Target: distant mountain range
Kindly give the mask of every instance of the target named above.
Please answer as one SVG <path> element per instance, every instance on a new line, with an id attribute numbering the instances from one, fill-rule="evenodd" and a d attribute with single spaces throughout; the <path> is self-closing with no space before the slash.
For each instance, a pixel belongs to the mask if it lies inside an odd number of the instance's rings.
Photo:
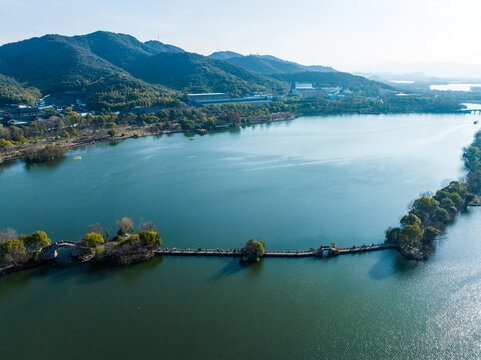
<path id="1" fill-rule="evenodd" d="M 436 78 L 456 80 L 477 81 L 481 79 L 481 65 L 477 64 L 468 64 L 441 62 L 426 62 L 410 63 L 384 62 L 371 66 L 362 68 L 357 72 L 372 75 L 391 76 L 408 75 L 407 80 L 411 79 L 416 80 L 424 78 Z"/>
<path id="2" fill-rule="evenodd" d="M 30 99 L 53 92 L 85 88 L 90 92 L 109 100 L 105 104 L 115 103 L 116 99 L 126 106 L 152 102 L 152 93 L 155 99 L 180 96 L 182 92 L 226 92 L 234 96 L 240 96 L 256 91 L 267 91 L 282 95 L 288 93 L 294 81 L 308 81 L 321 86 L 339 86 L 361 91 L 369 95 L 377 94 L 379 89 L 390 86 L 322 66 L 306 66 L 267 55 L 253 55 L 245 56 L 232 52 L 217 52 L 209 56 L 205 56 L 187 52 L 178 47 L 156 41 L 142 42 L 130 35 L 99 31 L 87 35 L 75 36 L 47 35 L 0 46 L 0 85 L 1 91 L 0 101 L 18 101 L 23 98 Z"/>
<path id="3" fill-rule="evenodd" d="M 317 72 L 335 72 L 334 68 L 314 65 L 315 66 L 307 66 L 292 62 L 280 59 L 270 55 L 251 55 L 245 56 L 234 52 L 226 51 L 212 53 L 209 57 L 218 60 L 223 60 L 232 64 L 244 67 L 252 71 L 268 75 L 271 74 L 296 73 L 308 71 Z"/>

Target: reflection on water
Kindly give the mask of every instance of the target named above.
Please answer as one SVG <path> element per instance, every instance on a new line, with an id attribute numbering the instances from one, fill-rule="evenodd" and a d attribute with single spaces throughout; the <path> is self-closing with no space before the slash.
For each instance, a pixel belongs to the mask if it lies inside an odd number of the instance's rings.
<path id="1" fill-rule="evenodd" d="M 38 163 L 26 164 L 24 165 L 27 170 L 42 169 L 54 168 L 56 167 L 66 160 L 66 157 L 62 157 L 64 158 L 60 158 L 45 162 Z"/>

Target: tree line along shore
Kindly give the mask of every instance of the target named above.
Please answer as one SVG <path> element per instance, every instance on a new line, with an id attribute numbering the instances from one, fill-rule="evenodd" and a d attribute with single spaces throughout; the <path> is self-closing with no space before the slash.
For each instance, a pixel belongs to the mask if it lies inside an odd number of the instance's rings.
<path id="1" fill-rule="evenodd" d="M 434 240 L 443 232 L 447 225 L 453 223 L 458 214 L 466 210 L 469 205 L 480 206 L 481 182 L 481 130 L 475 134 L 473 144 L 463 149 L 463 157 L 467 175 L 459 181 L 453 181 L 434 193 L 425 193 L 411 203 L 408 213 L 400 219 L 400 226 L 388 228 L 386 232 L 386 243 L 396 245 L 402 255 L 409 259 L 426 260 L 434 249 Z"/>
<path id="2" fill-rule="evenodd" d="M 60 113 L 53 109 L 44 109 L 43 112 L 47 119 L 30 123 L 24 126 L 0 126 L 0 163 L 20 159 L 29 163 L 46 161 L 63 157 L 67 149 L 94 142 L 150 135 L 157 135 L 178 132 L 195 132 L 199 134 L 254 124 L 286 120 L 305 115 L 325 115 L 354 113 L 365 114 L 427 112 L 450 113 L 460 110 L 459 103 L 450 98 L 436 98 L 432 97 L 414 98 L 395 97 L 389 100 L 368 99 L 364 97 L 351 96 L 336 100 L 322 99 L 300 99 L 278 100 L 261 104 L 232 104 L 214 105 L 197 108 L 185 104 L 179 101 L 170 103 L 168 107 L 163 107 L 155 112 L 142 114 L 131 112 L 116 113 L 112 112 L 97 112 L 81 115 L 67 107 Z"/>

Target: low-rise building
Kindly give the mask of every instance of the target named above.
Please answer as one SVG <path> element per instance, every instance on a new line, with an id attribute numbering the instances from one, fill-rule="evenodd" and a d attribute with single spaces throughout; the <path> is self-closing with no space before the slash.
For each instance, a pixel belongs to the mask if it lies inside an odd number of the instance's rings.
<path id="1" fill-rule="evenodd" d="M 230 98 L 230 96 L 226 93 L 196 93 L 198 94 L 190 93 L 192 94 L 188 94 L 189 98 L 194 102 L 210 101 L 215 100 L 225 100 Z"/>
<path id="2" fill-rule="evenodd" d="M 218 105 L 234 103 L 249 104 L 269 102 L 272 101 L 273 96 L 271 93 L 263 92 L 256 92 L 252 94 L 253 95 L 237 98 L 231 98 L 228 94 L 224 93 L 213 93 L 191 94 L 187 94 L 193 103 L 198 106 Z"/>
<path id="3" fill-rule="evenodd" d="M 33 121 L 37 120 L 37 119 L 40 114 L 38 107 L 30 107 L 18 105 L 14 105 L 1 114 L 5 121 L 15 120 L 18 121 Z"/>
<path id="4" fill-rule="evenodd" d="M 293 94 L 299 95 L 302 97 L 317 97 L 321 95 L 323 95 L 322 94 L 320 90 L 313 87 L 312 83 L 304 83 L 296 82 L 292 91 Z"/>

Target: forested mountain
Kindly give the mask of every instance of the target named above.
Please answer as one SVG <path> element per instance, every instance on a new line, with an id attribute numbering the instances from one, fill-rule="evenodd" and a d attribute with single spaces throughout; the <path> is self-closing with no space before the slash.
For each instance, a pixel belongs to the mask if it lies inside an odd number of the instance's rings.
<path id="1" fill-rule="evenodd" d="M 161 84 L 171 88 L 188 92 L 226 92 L 237 97 L 250 92 L 267 90 L 282 94 L 287 92 L 290 86 L 279 81 L 231 64 L 226 62 L 191 53 L 164 53 L 142 59 L 133 64 L 130 68 L 132 75 L 150 83 Z"/>
<path id="2" fill-rule="evenodd" d="M 57 35 L 47 35 L 40 38 L 34 38 L 15 43 L 0 46 L 0 73 L 13 77 L 18 81 L 38 88 L 45 93 L 81 87 L 101 77 L 125 71 L 96 55 L 73 39 L 68 37 Z"/>
<path id="3" fill-rule="evenodd" d="M 142 42 L 129 35 L 98 31 L 87 35 L 75 36 L 48 35 L 0 46 L 0 67 L 2 95 L 2 102 L 15 100 L 20 102 L 31 103 L 40 94 L 32 88 L 38 88 L 43 94 L 86 87 L 90 104 L 95 104 L 95 108 L 115 109 L 144 104 L 152 104 L 168 102 L 180 96 L 180 92 L 225 92 L 235 96 L 242 96 L 257 91 L 268 91 L 278 95 L 287 95 L 294 81 L 310 81 L 316 86 L 341 86 L 377 95 L 376 91 L 389 86 L 345 73 L 337 72 L 331 68 L 319 66 L 306 66 L 265 55 L 261 56 L 255 55 L 245 56 L 232 52 L 216 52 L 209 57 L 186 52 L 180 48 L 156 41 Z"/>
<path id="4" fill-rule="evenodd" d="M 150 41 L 143 43 L 132 36 L 124 34 L 119 34 L 101 31 L 98 31 L 87 35 L 75 36 L 72 38 L 79 46 L 87 49 L 96 55 L 121 68 L 125 69 L 134 61 L 160 53 L 171 52 L 178 53 L 184 50 L 172 45 L 168 45 L 157 41 Z"/>
<path id="5" fill-rule="evenodd" d="M 39 90 L 35 88 L 27 88 L 22 85 L 12 78 L 0 74 L 0 103 L 22 103 L 32 105 L 40 98 L 41 94 Z"/>
<path id="6" fill-rule="evenodd" d="M 288 85 L 234 65 L 195 54 L 185 52 L 180 48 L 155 41 L 141 42 L 129 35 L 98 31 L 91 34 L 71 37 L 56 35 L 48 35 L 2 46 L 0 48 L 0 73 L 39 88 L 44 93 L 84 87 L 102 78 L 112 79 L 113 75 L 130 74 L 145 81 L 184 91 L 223 91 L 239 97 L 253 91 L 267 90 L 286 94 Z M 116 79 L 129 79 L 127 76 Z"/>

